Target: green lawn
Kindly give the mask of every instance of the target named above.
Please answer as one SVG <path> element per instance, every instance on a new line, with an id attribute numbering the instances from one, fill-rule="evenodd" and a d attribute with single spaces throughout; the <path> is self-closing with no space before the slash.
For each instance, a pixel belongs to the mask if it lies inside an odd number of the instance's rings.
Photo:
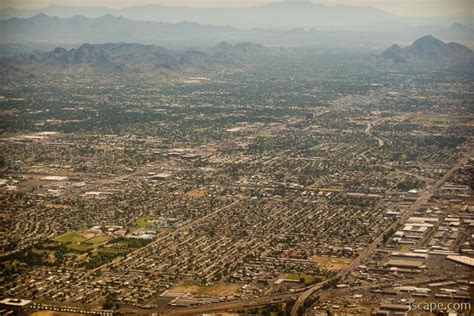
<path id="1" fill-rule="evenodd" d="M 43 264 L 47 263 L 56 266 L 60 266 L 64 265 L 77 267 L 83 269 L 92 269 L 121 256 L 125 255 L 134 249 L 142 247 L 149 243 L 149 240 L 130 239 L 121 237 L 115 238 L 106 234 L 101 234 L 89 239 L 82 236 L 81 231 L 72 231 L 56 237 L 52 240 L 39 243 L 31 249 L 31 254 L 42 260 L 39 264 Z"/>
<path id="2" fill-rule="evenodd" d="M 104 242 L 108 241 L 112 239 L 113 238 L 108 235 L 99 235 L 97 236 L 87 240 L 86 243 L 99 244 L 103 243 Z"/>
<path id="3" fill-rule="evenodd" d="M 297 274 L 289 274 L 285 276 L 284 279 L 295 280 L 300 280 L 300 276 Z"/>
<path id="4" fill-rule="evenodd" d="M 146 228 L 151 226 L 152 225 L 148 220 L 148 218 L 144 217 L 143 218 L 139 218 L 133 221 L 132 224 L 133 226 L 142 228 Z"/>
<path id="5" fill-rule="evenodd" d="M 65 234 L 64 234 L 55 238 L 54 240 L 59 242 L 70 243 L 78 243 L 83 241 L 87 239 L 86 238 L 82 236 L 82 235 L 76 232 L 70 232 Z"/>
<path id="6" fill-rule="evenodd" d="M 300 281 L 300 278 L 304 278 L 304 283 L 306 284 L 310 284 L 314 282 L 315 280 L 314 276 L 310 275 L 304 275 L 292 274 L 288 274 L 283 278 L 287 279 Z"/>
<path id="7" fill-rule="evenodd" d="M 201 127 L 203 128 L 195 128 L 194 131 L 200 133 L 205 132 L 210 128 L 205 127 Z"/>

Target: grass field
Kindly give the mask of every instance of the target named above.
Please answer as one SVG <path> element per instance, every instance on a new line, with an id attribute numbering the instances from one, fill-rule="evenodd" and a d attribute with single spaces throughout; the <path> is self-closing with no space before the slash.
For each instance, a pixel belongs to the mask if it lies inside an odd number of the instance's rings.
<path id="1" fill-rule="evenodd" d="M 284 279 L 286 279 L 298 281 L 302 278 L 304 278 L 304 283 L 307 284 L 313 283 L 315 279 L 315 277 L 311 275 L 306 275 L 292 274 L 288 274 L 284 276 Z"/>
<path id="2" fill-rule="evenodd" d="M 85 242 L 95 244 L 100 244 L 104 242 L 108 241 L 112 239 L 113 238 L 107 235 L 99 235 L 88 240 Z"/>
<path id="3" fill-rule="evenodd" d="M 143 228 L 147 228 L 153 225 L 149 222 L 149 218 L 143 217 L 141 218 L 139 218 L 133 221 L 132 224 L 133 226 Z"/>
<path id="4" fill-rule="evenodd" d="M 257 137 L 260 137 L 265 138 L 274 137 L 275 135 L 271 132 L 273 131 L 260 131 L 254 135 Z"/>
<path id="5" fill-rule="evenodd" d="M 206 127 L 202 127 L 204 128 L 195 128 L 194 131 L 200 133 L 205 132 L 210 129 Z"/>
<path id="6" fill-rule="evenodd" d="M 55 238 L 54 240 L 59 242 L 70 243 L 78 243 L 83 241 L 87 239 L 86 238 L 80 234 L 76 232 L 71 232 L 64 234 Z"/>
<path id="7" fill-rule="evenodd" d="M 53 239 L 38 243 L 36 247 L 32 247 L 31 252 L 35 254 L 40 264 L 52 264 L 56 266 L 74 266 L 80 269 L 92 269 L 119 256 L 122 256 L 137 248 L 145 246 L 150 241 L 146 240 L 123 238 L 115 238 L 106 234 L 100 234 L 94 237 L 88 239 L 82 235 L 87 230 L 85 229 L 66 233 Z"/>
<path id="8" fill-rule="evenodd" d="M 122 238 L 115 238 L 106 234 L 101 234 L 88 239 L 82 235 L 87 229 L 64 233 L 51 240 L 40 242 L 31 249 L 31 253 L 36 255 L 35 257 L 40 264 L 52 264 L 55 266 L 73 266 L 84 270 L 92 269 L 100 265 L 117 257 L 122 256 L 137 248 L 145 246 L 149 241 L 145 240 Z"/>

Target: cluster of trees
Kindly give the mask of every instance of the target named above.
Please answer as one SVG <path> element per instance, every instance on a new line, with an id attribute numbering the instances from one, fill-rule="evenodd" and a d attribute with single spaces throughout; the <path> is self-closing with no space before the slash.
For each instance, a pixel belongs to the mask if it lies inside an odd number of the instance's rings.
<path id="1" fill-rule="evenodd" d="M 405 179 L 407 180 L 402 181 L 397 184 L 397 189 L 401 191 L 410 191 L 408 190 L 419 188 L 423 186 L 423 182 L 417 179 Z"/>
<path id="2" fill-rule="evenodd" d="M 81 265 L 83 266 L 87 269 L 93 269 L 101 266 L 108 262 L 112 261 L 112 260 L 121 255 L 123 255 L 121 253 L 103 252 L 100 251 L 90 257 L 88 261 L 86 261 Z"/>
<path id="3" fill-rule="evenodd" d="M 48 257 L 47 253 L 42 252 L 40 253 L 32 251 L 34 247 L 30 247 L 24 250 L 12 253 L 2 258 L 2 262 L 10 262 L 17 261 L 25 264 L 30 267 L 34 266 L 47 265 L 51 266 L 55 264 L 48 261 Z"/>
<path id="4" fill-rule="evenodd" d="M 246 310 L 239 310 L 238 313 L 240 314 L 261 315 L 270 316 L 268 315 L 278 316 L 282 316 L 288 314 L 281 307 L 280 305 L 275 304 L 273 305 L 267 305 L 263 307 L 258 307 L 250 308 Z"/>

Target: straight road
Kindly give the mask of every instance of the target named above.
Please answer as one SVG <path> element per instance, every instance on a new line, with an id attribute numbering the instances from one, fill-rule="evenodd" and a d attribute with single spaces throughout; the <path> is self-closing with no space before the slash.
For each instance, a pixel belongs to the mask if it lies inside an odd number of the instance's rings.
<path id="1" fill-rule="evenodd" d="M 300 309 L 304 304 L 305 301 L 313 294 L 318 291 L 326 285 L 336 280 L 349 274 L 364 261 L 370 257 L 382 242 L 385 235 L 394 229 L 399 225 L 403 224 L 413 213 L 420 209 L 447 180 L 472 157 L 474 152 L 472 150 L 469 154 L 462 156 L 456 164 L 449 170 L 438 181 L 421 193 L 417 200 L 412 205 L 412 206 L 403 213 L 398 220 L 389 226 L 355 259 L 345 269 L 341 271 L 334 277 L 315 285 L 300 295 L 295 303 L 291 312 L 291 316 L 297 316 Z"/>
<path id="2" fill-rule="evenodd" d="M 176 230 L 172 231 L 161 237 L 157 238 L 145 246 L 141 248 L 135 250 L 131 252 L 124 258 L 119 257 L 114 260 L 99 267 L 90 271 L 87 275 L 89 275 L 97 271 L 102 270 L 108 267 L 115 265 L 123 264 L 128 261 L 132 259 L 137 257 L 137 255 L 143 254 L 146 250 L 152 247 L 165 239 L 170 237 L 184 230 L 191 228 L 196 225 L 204 221 L 209 218 L 214 216 L 227 209 L 240 203 L 243 199 L 239 199 L 210 213 L 178 228 Z"/>

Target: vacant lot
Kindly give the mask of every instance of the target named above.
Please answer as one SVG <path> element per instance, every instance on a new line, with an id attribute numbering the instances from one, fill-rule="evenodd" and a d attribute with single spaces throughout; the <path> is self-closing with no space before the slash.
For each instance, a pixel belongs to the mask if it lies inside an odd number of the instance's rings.
<path id="1" fill-rule="evenodd" d="M 351 259 L 343 258 L 329 257 L 317 256 L 316 256 L 311 259 L 311 261 L 317 264 L 321 269 L 333 271 L 337 271 L 342 269 L 349 265 L 351 261 Z"/>
<path id="2" fill-rule="evenodd" d="M 193 198 L 199 198 L 203 197 L 206 193 L 206 191 L 204 190 L 195 189 L 187 192 L 186 195 Z"/>
<path id="3" fill-rule="evenodd" d="M 36 311 L 38 312 L 34 312 L 30 315 L 37 316 L 78 316 L 85 315 L 87 314 L 77 313 L 58 312 L 50 311 Z"/>
<path id="4" fill-rule="evenodd" d="M 184 292 L 189 292 L 193 293 L 214 296 L 227 296 L 235 294 L 239 290 L 242 285 L 233 283 L 219 283 L 212 285 L 208 286 L 204 286 L 191 282 L 183 282 L 179 284 L 172 288 L 173 291 Z"/>

